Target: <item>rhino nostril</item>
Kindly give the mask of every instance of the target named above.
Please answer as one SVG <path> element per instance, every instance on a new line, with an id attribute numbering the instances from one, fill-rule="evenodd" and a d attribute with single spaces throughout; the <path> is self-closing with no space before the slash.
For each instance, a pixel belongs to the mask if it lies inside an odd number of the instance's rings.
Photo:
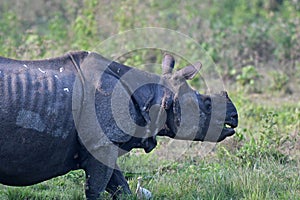
<path id="1" fill-rule="evenodd" d="M 230 117 L 231 115 L 231 119 L 237 119 L 238 115 L 236 112 L 232 112 L 234 113 L 231 113 Z"/>
<path id="2" fill-rule="evenodd" d="M 230 116 L 232 118 L 230 118 L 232 125 L 233 128 L 237 127 L 238 123 L 238 114 L 236 112 L 232 112 Z"/>

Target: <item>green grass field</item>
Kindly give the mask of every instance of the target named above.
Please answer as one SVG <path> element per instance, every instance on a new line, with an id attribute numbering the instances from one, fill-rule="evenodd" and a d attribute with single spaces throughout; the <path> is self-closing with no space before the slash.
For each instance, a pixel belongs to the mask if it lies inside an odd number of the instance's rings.
<path id="1" fill-rule="evenodd" d="M 274 199 L 295 200 L 300 199 L 300 39 L 300 1 L 260 0 L 248 1 L 244 0 L 230 1 L 205 0 L 200 3 L 194 0 L 186 1 L 155 1 L 144 2 L 137 0 L 127 0 L 121 2 L 77 0 L 54 0 L 46 4 L 36 0 L 12 1 L 0 2 L 0 56 L 28 59 L 37 59 L 61 55 L 72 50 L 95 50 L 95 44 L 114 34 L 137 27 L 155 26 L 173 29 L 188 35 L 197 41 L 213 60 L 228 92 L 239 113 L 239 126 L 235 135 L 216 145 L 207 143 L 193 142 L 173 142 L 167 138 L 160 138 L 158 146 L 150 155 L 137 149 L 119 159 L 119 164 L 129 182 L 131 189 L 135 191 L 138 177 L 143 176 L 143 186 L 151 191 L 154 199 L 229 199 L 240 199 L 251 200 Z M 84 172 L 79 170 L 33 186 L 23 187 L 12 187 L 0 185 L 0 200 L 55 200 L 84 199 Z M 149 50 L 140 50 L 125 55 L 119 60 L 134 66 L 140 66 L 144 63 L 161 63 L 161 51 Z M 202 81 L 197 79 L 190 83 L 202 92 Z M 137 199 L 134 194 L 125 199 Z M 105 193 L 103 199 L 109 199 L 109 195 Z M 179 61 L 180 66 L 185 61 Z M 209 77 L 213 79 L 213 73 Z"/>

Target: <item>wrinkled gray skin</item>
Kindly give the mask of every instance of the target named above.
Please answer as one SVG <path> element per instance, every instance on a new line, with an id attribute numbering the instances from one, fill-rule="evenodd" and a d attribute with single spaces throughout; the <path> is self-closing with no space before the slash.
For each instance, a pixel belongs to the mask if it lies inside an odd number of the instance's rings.
<path id="1" fill-rule="evenodd" d="M 107 190 L 114 198 L 121 193 L 131 193 L 125 178 L 116 165 L 114 169 L 107 167 L 92 156 L 79 139 L 72 113 L 72 97 L 74 82 L 78 72 L 76 66 L 80 68 L 82 63 L 88 58 L 100 63 L 104 58 L 97 54 L 84 52 L 74 52 L 61 57 L 52 59 L 36 61 L 19 61 L 0 57 L 0 183 L 13 186 L 23 186 L 35 184 L 54 177 L 65 174 L 72 170 L 81 169 L 85 171 L 87 180 L 86 195 L 87 199 L 96 199 L 102 191 Z M 172 56 L 166 55 L 163 64 L 163 79 L 178 89 L 178 92 L 171 91 L 160 85 L 152 84 L 142 86 L 133 93 L 129 107 L 131 116 L 135 123 L 144 127 L 152 117 L 148 108 L 155 104 L 160 104 L 167 114 L 165 123 L 158 133 L 136 137 L 124 133 L 117 125 L 112 116 L 110 99 L 112 90 L 120 78 L 133 68 L 114 62 L 112 62 L 99 81 L 95 96 L 95 105 L 98 121 L 110 141 L 125 151 L 129 151 L 133 148 L 142 148 L 149 153 L 156 145 L 156 136 L 167 136 L 178 139 L 219 142 L 225 138 L 234 134 L 234 129 L 238 123 L 237 110 L 225 92 L 210 97 L 191 90 L 184 79 L 191 79 L 197 71 L 191 65 L 173 74 L 174 60 Z M 181 110 L 176 100 L 185 87 L 196 95 L 201 118 L 198 129 L 193 136 L 189 135 L 176 135 L 177 129 L 185 124 L 180 117 Z M 215 97 L 225 99 L 226 103 L 226 116 L 221 128 L 223 132 L 215 137 L 206 137 L 208 127 L 213 125 L 220 126 L 219 119 L 211 119 L 211 99 Z M 119 156 L 125 153 L 120 149 Z"/>

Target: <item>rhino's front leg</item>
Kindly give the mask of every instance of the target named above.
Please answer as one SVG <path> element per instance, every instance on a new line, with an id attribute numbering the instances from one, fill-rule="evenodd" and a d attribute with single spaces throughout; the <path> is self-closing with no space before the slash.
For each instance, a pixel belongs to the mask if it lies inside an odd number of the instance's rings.
<path id="1" fill-rule="evenodd" d="M 86 165 L 84 169 L 85 170 L 86 178 L 86 186 L 85 191 L 87 200 L 97 200 L 99 197 L 101 192 L 104 192 L 106 187 L 110 180 L 113 172 L 113 169 L 100 162 L 92 156 L 90 155 L 88 159 L 86 161 Z"/>
<path id="2" fill-rule="evenodd" d="M 131 190 L 130 189 L 127 181 L 121 171 L 120 171 L 118 166 L 116 164 L 116 169 L 114 169 L 113 173 L 109 182 L 106 188 L 106 192 L 107 191 L 112 195 L 113 199 L 118 199 L 119 196 L 123 194 L 131 194 Z"/>

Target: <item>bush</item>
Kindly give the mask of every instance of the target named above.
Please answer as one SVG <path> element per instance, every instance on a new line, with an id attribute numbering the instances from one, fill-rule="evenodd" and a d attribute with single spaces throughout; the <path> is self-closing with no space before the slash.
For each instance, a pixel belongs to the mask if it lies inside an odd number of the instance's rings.
<path id="1" fill-rule="evenodd" d="M 250 65 L 249 66 L 243 67 L 242 70 L 241 74 L 237 75 L 236 77 L 237 83 L 238 83 L 242 86 L 241 89 L 246 89 L 246 91 L 254 92 L 258 92 L 259 91 L 257 83 L 259 80 L 261 76 L 258 72 L 254 66 Z"/>

